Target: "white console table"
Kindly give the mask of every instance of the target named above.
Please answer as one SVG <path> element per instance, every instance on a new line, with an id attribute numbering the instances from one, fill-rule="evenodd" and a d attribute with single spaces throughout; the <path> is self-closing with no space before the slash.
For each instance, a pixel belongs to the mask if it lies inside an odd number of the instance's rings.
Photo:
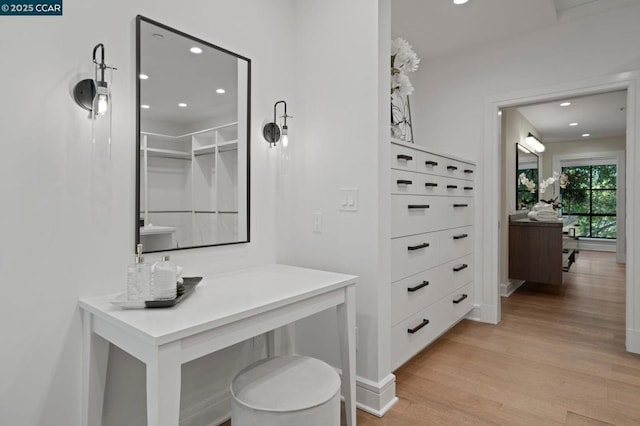
<path id="1" fill-rule="evenodd" d="M 342 367 L 343 393 L 345 400 L 348 425 L 356 425 L 355 389 L 355 276 L 282 265 L 268 265 L 207 277 L 196 287 L 195 292 L 175 307 L 162 309 L 124 310 L 111 304 L 114 295 L 80 299 L 79 305 L 83 313 L 84 359 L 83 425 L 100 425 L 101 421 L 109 343 L 114 344 L 146 364 L 147 418 L 148 426 L 178 426 L 179 414 L 182 364 L 263 333 L 270 333 L 270 348 L 273 352 L 273 330 L 332 307 L 337 307 Z"/>

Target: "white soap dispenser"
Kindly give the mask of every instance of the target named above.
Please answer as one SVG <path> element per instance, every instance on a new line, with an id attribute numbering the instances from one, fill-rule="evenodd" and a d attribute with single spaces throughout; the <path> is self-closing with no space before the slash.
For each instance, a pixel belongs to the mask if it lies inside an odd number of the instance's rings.
<path id="1" fill-rule="evenodd" d="M 153 278 L 152 295 L 154 300 L 166 300 L 175 299 L 177 294 L 177 266 L 171 262 L 169 255 L 163 255 L 161 261 L 155 263 L 153 267 Z"/>
<path id="2" fill-rule="evenodd" d="M 144 262 L 144 258 L 142 254 L 142 244 L 138 244 L 134 263 L 129 265 L 127 273 L 127 280 L 126 297 L 128 301 L 134 301 L 143 302 L 150 299 L 152 274 L 150 265 Z"/>

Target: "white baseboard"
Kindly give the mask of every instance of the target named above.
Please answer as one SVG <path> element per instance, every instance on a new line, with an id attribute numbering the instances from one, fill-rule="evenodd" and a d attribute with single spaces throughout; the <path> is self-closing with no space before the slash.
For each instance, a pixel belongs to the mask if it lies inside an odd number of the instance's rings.
<path id="1" fill-rule="evenodd" d="M 500 293 L 501 297 L 508 297 L 520 287 L 526 281 L 522 280 L 509 280 L 509 282 L 507 283 L 501 283 L 500 286 Z"/>
<path id="2" fill-rule="evenodd" d="M 230 419 L 231 407 L 231 396 L 230 391 L 226 390 L 212 395 L 207 398 L 186 407 L 180 414 L 180 426 L 202 425 L 215 426 L 220 424 Z"/>
<path id="3" fill-rule="evenodd" d="M 480 304 L 476 304 L 474 307 L 465 318 L 474 321 L 487 323 L 494 324 L 498 324 L 498 307 L 495 305 Z"/>
<path id="4" fill-rule="evenodd" d="M 615 240 L 611 241 L 604 241 L 596 239 L 587 239 L 581 238 L 579 244 L 580 250 L 605 251 L 603 252 L 616 252 L 616 245 Z"/>
<path id="5" fill-rule="evenodd" d="M 375 382 L 361 377 L 356 377 L 356 399 L 358 408 L 378 417 L 382 417 L 398 400 L 395 394 L 395 375 L 389 374 L 386 378 L 379 382 Z"/>
<path id="6" fill-rule="evenodd" d="M 626 329 L 626 340 L 625 345 L 628 352 L 636 353 L 640 354 L 640 330 Z"/>
<path id="7" fill-rule="evenodd" d="M 389 374 L 385 379 L 377 383 L 360 377 L 356 377 L 356 406 L 360 409 L 381 418 L 399 399 L 395 396 L 395 375 Z M 230 419 L 231 407 L 231 395 L 229 391 L 222 391 L 186 407 L 180 414 L 181 419 L 180 426 L 202 425 L 213 426 L 218 425 Z"/>

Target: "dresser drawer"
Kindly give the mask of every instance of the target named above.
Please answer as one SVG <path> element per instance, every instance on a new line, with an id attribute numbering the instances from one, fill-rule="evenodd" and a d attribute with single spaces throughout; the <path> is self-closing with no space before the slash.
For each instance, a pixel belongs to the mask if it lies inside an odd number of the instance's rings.
<path id="1" fill-rule="evenodd" d="M 473 252 L 474 248 L 474 231 L 473 226 L 468 226 L 464 227 L 456 228 L 441 231 L 442 236 L 440 246 L 443 254 L 445 255 L 442 260 L 455 259 L 461 257 Z"/>
<path id="2" fill-rule="evenodd" d="M 474 179 L 475 171 L 475 166 L 470 164 L 455 160 L 444 158 L 444 165 L 445 163 L 443 175 L 444 176 L 461 179 L 471 181 Z"/>
<path id="3" fill-rule="evenodd" d="M 446 167 L 446 158 L 435 154 L 423 152 L 418 152 L 418 156 L 417 160 L 416 169 L 419 172 L 443 176 L 447 176 Z"/>
<path id="4" fill-rule="evenodd" d="M 437 338 L 441 332 L 447 328 L 446 320 L 448 316 L 446 310 L 446 306 L 441 303 L 435 303 L 408 318 L 403 320 L 395 325 L 391 329 L 391 358 L 392 370 L 395 370 Z"/>
<path id="5" fill-rule="evenodd" d="M 396 369 L 419 352 L 470 312 L 473 307 L 473 282 L 470 282 L 440 299 L 435 303 L 397 324 L 391 328 L 391 358 L 392 370 Z"/>
<path id="6" fill-rule="evenodd" d="M 408 170 L 416 170 L 417 157 L 418 151 L 413 149 L 393 144 L 391 146 L 391 168 L 395 169 Z"/>
<path id="7" fill-rule="evenodd" d="M 391 277 L 393 282 L 409 276 L 413 275 L 437 265 L 439 260 L 439 245 L 438 233 L 427 233 L 398 238 L 391 240 Z"/>
<path id="8" fill-rule="evenodd" d="M 466 256 L 419 273 L 395 282 L 391 286 L 391 324 L 393 325 L 427 307 L 455 289 L 464 285 L 473 279 L 472 256 Z M 453 271 L 464 264 L 469 266 L 457 272 Z"/>
<path id="9" fill-rule="evenodd" d="M 423 184 L 425 175 L 407 170 L 400 170 L 392 169 L 390 174 L 391 178 L 390 186 L 392 194 L 404 194 L 415 195 L 419 193 L 419 185 Z"/>
<path id="10" fill-rule="evenodd" d="M 453 325 L 469 313 L 473 309 L 474 301 L 474 282 L 470 282 L 450 294 L 451 295 L 444 297 L 447 302 L 448 309 L 445 310 L 446 316 L 446 320 L 449 324 Z"/>
<path id="11" fill-rule="evenodd" d="M 422 195 L 399 195 L 395 194 L 391 196 L 391 237 L 393 238 L 433 231 L 440 228 L 446 207 L 444 197 L 433 197 Z"/>
<path id="12" fill-rule="evenodd" d="M 444 215 L 442 217 L 444 218 L 440 225 L 441 229 L 447 229 L 468 226 L 473 224 L 474 212 L 473 199 L 468 197 L 449 197 L 445 199 L 445 203 L 442 209 Z"/>

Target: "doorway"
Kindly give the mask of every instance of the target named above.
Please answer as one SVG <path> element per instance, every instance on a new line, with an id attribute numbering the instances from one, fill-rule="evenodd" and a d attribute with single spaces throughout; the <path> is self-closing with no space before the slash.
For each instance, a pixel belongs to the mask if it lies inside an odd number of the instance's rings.
<path id="1" fill-rule="evenodd" d="M 501 122 L 498 112 L 505 108 L 558 100 L 622 90 L 627 90 L 626 120 L 627 124 L 626 140 L 627 176 L 624 183 L 626 190 L 626 217 L 633 218 L 636 212 L 634 189 L 635 164 L 640 163 L 636 158 L 635 141 L 637 137 L 636 124 L 637 98 L 636 89 L 639 79 L 638 73 L 624 73 L 539 89 L 532 89 L 490 98 L 485 102 L 485 118 L 484 161 L 483 198 L 486 203 L 481 222 L 484 233 L 485 250 L 481 251 L 483 267 L 480 283 L 481 298 L 477 318 L 483 321 L 496 323 L 500 321 L 500 274 L 501 260 L 500 225 L 506 226 L 501 219 L 501 211 L 503 188 L 502 175 L 504 162 L 500 148 Z M 629 219 L 626 223 L 626 235 L 629 237 L 626 244 L 626 254 L 628 259 L 626 271 L 626 346 L 628 351 L 640 353 L 640 301 L 636 301 L 634 295 L 640 293 L 636 288 L 635 279 L 636 273 L 634 263 L 635 245 L 635 224 Z"/>

